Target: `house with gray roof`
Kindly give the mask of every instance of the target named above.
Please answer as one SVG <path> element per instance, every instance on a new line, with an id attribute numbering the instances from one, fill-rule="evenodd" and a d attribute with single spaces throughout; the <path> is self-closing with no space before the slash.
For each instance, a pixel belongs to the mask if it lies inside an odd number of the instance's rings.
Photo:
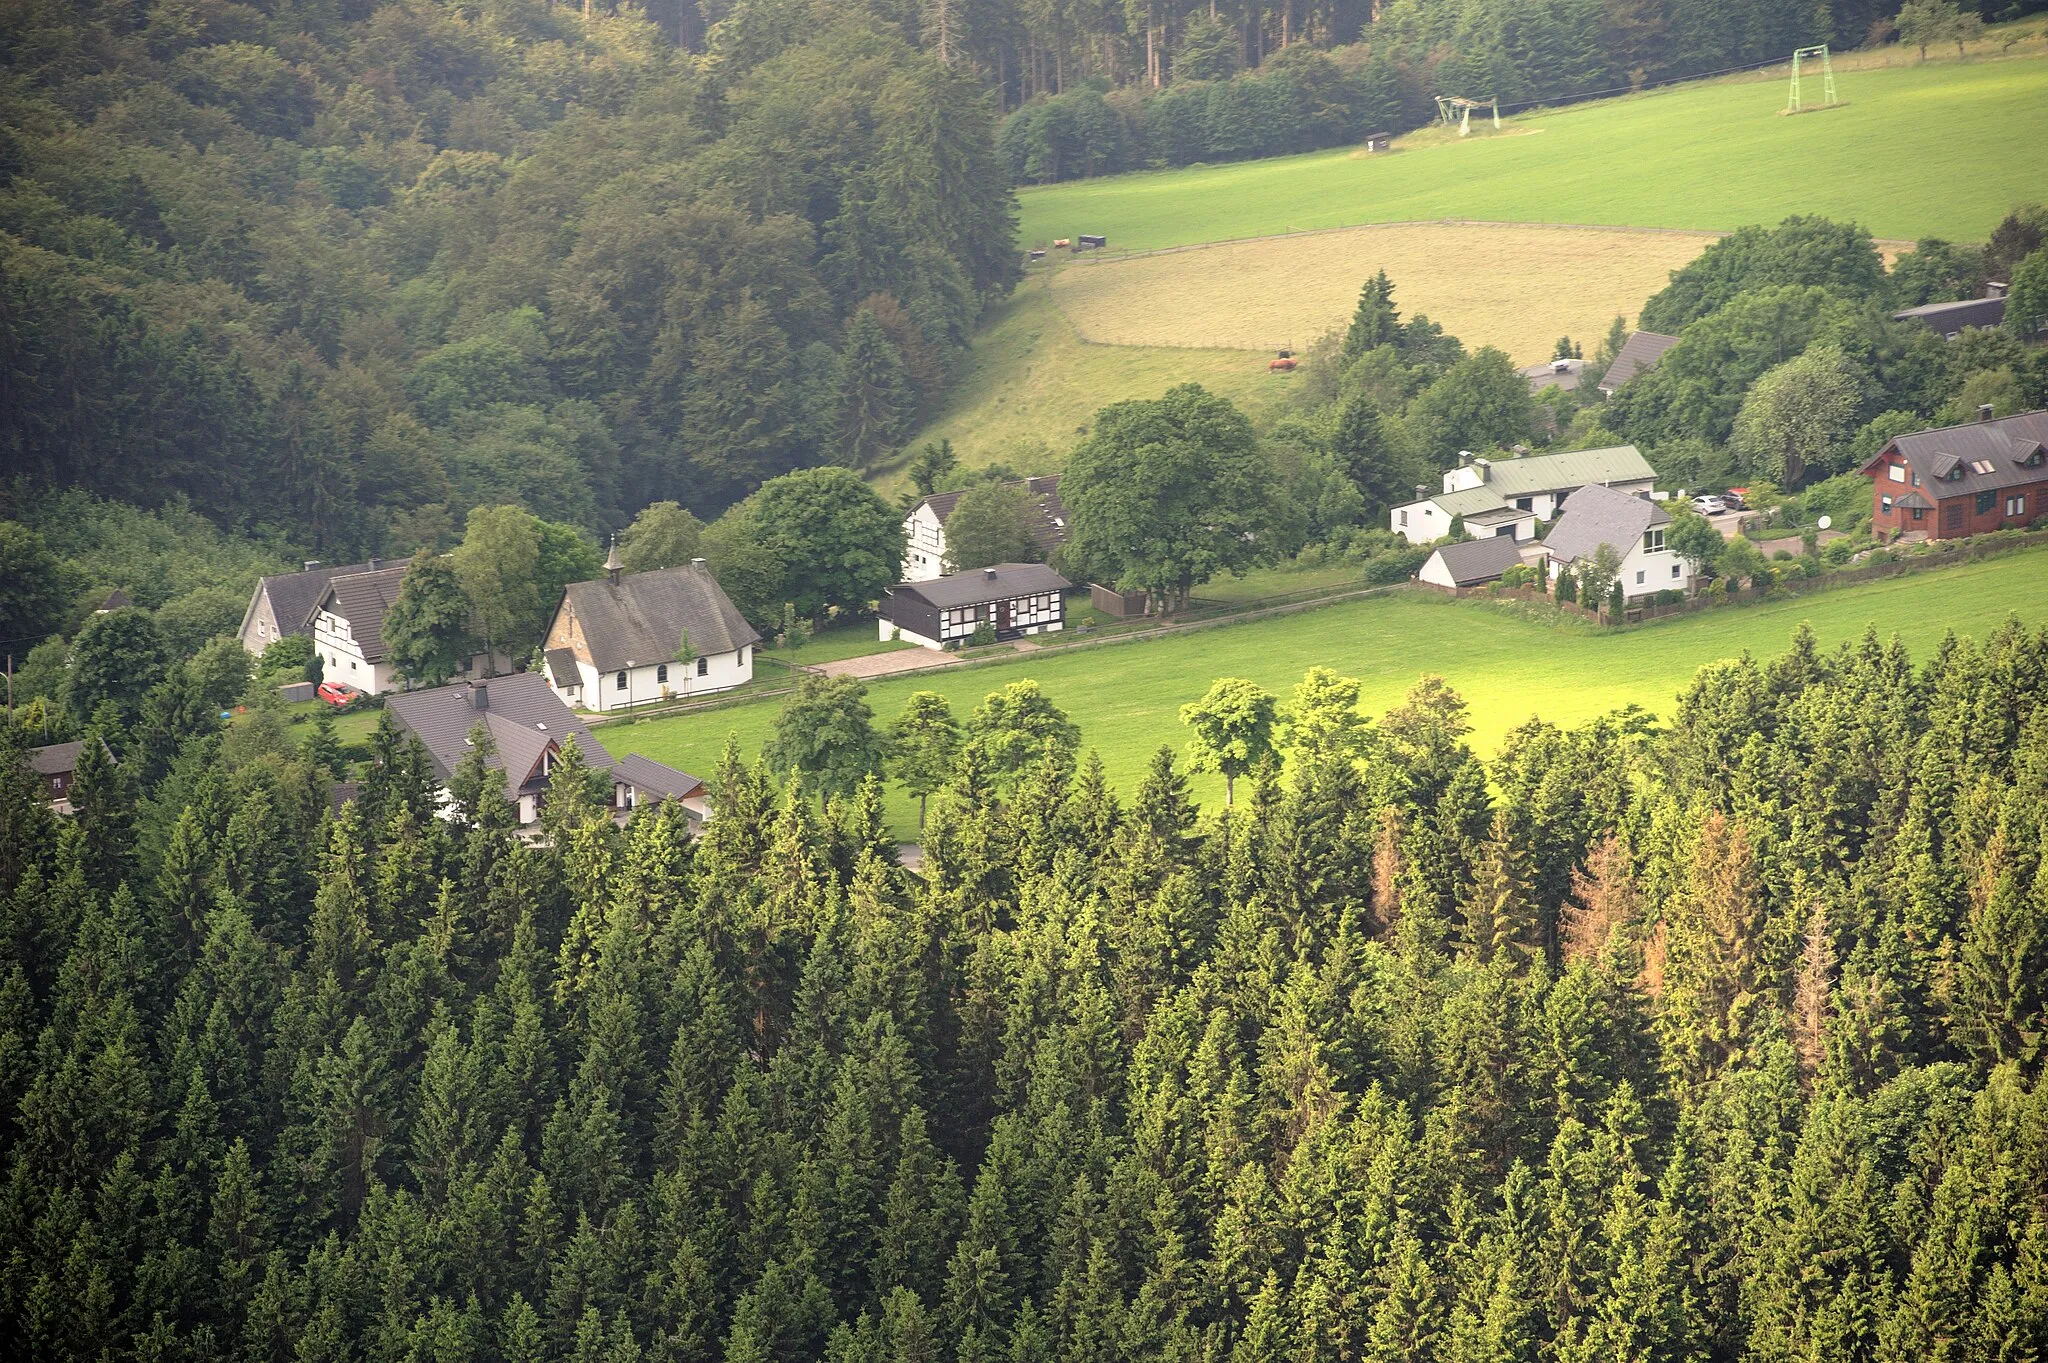
<path id="1" fill-rule="evenodd" d="M 1433 552 L 1416 575 L 1420 582 L 1449 590 L 1457 591 L 1497 581 L 1509 569 L 1524 562 L 1519 542 L 1511 536 L 1493 536 L 1443 545 Z"/>
<path id="2" fill-rule="evenodd" d="M 905 517 L 906 549 L 901 578 L 906 582 L 928 581 L 954 571 L 948 562 L 945 526 L 966 489 L 936 493 L 920 500 Z M 1059 494 L 1060 476 L 1055 474 L 1024 479 L 1003 486 L 1022 488 L 1032 503 L 1032 537 L 1042 558 L 1047 558 L 1070 537 L 1067 514 Z"/>
<path id="3" fill-rule="evenodd" d="M 562 700 L 587 711 L 608 712 L 650 702 L 716 693 L 741 685 L 752 678 L 754 649 L 762 637 L 736 608 L 700 558 L 687 565 L 634 574 L 623 573 L 615 546 L 602 579 L 568 585 L 542 645 L 548 681 Z"/>
<path id="4" fill-rule="evenodd" d="M 1629 382 L 1657 366 L 1668 351 L 1677 344 L 1679 337 L 1644 331 L 1637 331 L 1630 334 L 1602 377 L 1598 386 L 1602 393 L 1610 396 Z"/>
<path id="5" fill-rule="evenodd" d="M 2006 302 L 2003 285 L 1991 284 L 1984 297 L 1931 303 L 1895 312 L 1892 320 L 1920 322 L 1948 340 L 1954 340 L 1967 328 L 1986 330 L 1999 328 L 2005 320 Z"/>
<path id="6" fill-rule="evenodd" d="M 1613 548 L 1619 567 L 1616 579 L 1621 585 L 1625 599 L 1632 600 L 1668 590 L 1690 592 L 1693 585 L 1693 566 L 1666 543 L 1671 514 L 1647 496 L 1595 484 L 1580 489 L 1542 543 L 1547 582 L 1553 584 L 1564 571 L 1581 571 L 1606 545 Z M 1593 607 L 1603 603 L 1584 602 Z"/>
<path id="7" fill-rule="evenodd" d="M 375 571 L 384 565 L 374 558 L 367 563 L 329 566 L 317 561 L 307 561 L 301 572 L 260 577 L 237 634 L 247 651 L 258 655 L 279 638 L 308 633 L 307 620 L 335 577 Z"/>
<path id="8" fill-rule="evenodd" d="M 965 642 L 986 624 L 999 641 L 1064 629 L 1063 597 L 1073 584 L 1049 566 L 1037 563 L 1006 563 L 923 581 L 901 583 L 891 588 L 880 606 L 880 635 L 883 640 L 899 639 L 937 650 Z"/>
<path id="9" fill-rule="evenodd" d="M 532 825 L 539 819 L 551 773 L 564 747 L 572 737 L 585 765 L 611 776 L 611 805 L 617 817 L 624 817 L 634 808 L 671 799 L 681 801 L 696 827 L 707 816 L 703 781 L 638 754 L 615 760 L 586 723 L 563 702 L 540 673 L 516 673 L 500 677 L 396 694 L 386 704 L 399 729 L 420 739 L 444 788 L 465 759 L 475 751 L 475 734 L 480 725 L 491 741 L 484 766 L 502 777 L 504 797 L 515 807 L 520 826 Z"/>
<path id="10" fill-rule="evenodd" d="M 2048 514 L 2048 411 L 2035 411 L 1998 419 L 1984 406 L 1977 421 L 1959 426 L 1921 431 L 1895 437 L 1859 470 L 1873 481 L 1873 533 L 1884 537 L 1954 538 L 2027 525 Z"/>
<path id="11" fill-rule="evenodd" d="M 1390 527 L 1413 544 L 1428 544 L 1451 534 L 1454 522 L 1473 538 L 1508 537 L 1525 542 L 1536 539 L 1535 523 L 1554 519 L 1571 493 L 1590 484 L 1646 493 L 1655 485 L 1656 473 L 1633 444 L 1609 448 L 1497 459 L 1461 452 L 1457 465 L 1442 475 L 1442 492 L 1431 494 L 1425 484 L 1416 487 L 1416 500 L 1389 510 Z"/>
<path id="12" fill-rule="evenodd" d="M 395 664 L 389 657 L 383 635 L 384 618 L 397 599 L 411 564 L 403 563 L 333 576 L 303 620 L 304 628 L 312 634 L 324 681 L 345 683 L 371 695 L 385 694 L 405 684 Z M 464 661 L 461 673 L 466 677 L 484 677 L 509 669 L 510 661 L 501 654 L 494 659 L 477 652 Z"/>

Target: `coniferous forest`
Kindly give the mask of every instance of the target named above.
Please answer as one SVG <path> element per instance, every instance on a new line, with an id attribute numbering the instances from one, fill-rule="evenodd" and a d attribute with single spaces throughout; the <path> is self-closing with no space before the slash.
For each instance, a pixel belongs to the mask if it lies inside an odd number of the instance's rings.
<path id="1" fill-rule="evenodd" d="M 2047 952 L 2048 635 L 2014 626 L 1913 659 L 1879 638 L 1701 671 L 1666 727 L 1627 711 L 1572 731 L 1529 722 L 1488 761 L 1469 750 L 1463 701 L 1435 678 L 1370 722 L 1351 680 L 1315 670 L 1280 708 L 1280 761 L 1239 783 L 1234 808 L 1197 810 L 1171 751 L 1120 801 L 1070 725 L 1040 699 L 1026 730 L 973 720 L 930 807 L 920 872 L 900 868 L 875 783 L 831 800 L 727 756 L 700 842 L 672 804 L 615 827 L 575 757 L 557 766 L 541 843 L 520 842 L 479 749 L 456 775 L 444 820 L 422 755 L 386 729 L 358 796 L 332 816 L 325 731 L 297 750 L 268 715 L 219 733 L 203 711 L 137 743 L 103 710 L 63 823 L 45 813 L 14 738 L 0 765 L 0 1108 L 0 1333 L 24 1359 L 845 1362 L 1431 1360 L 2030 1360 L 2048 1346 L 2048 1093 L 2040 1079 Z"/>

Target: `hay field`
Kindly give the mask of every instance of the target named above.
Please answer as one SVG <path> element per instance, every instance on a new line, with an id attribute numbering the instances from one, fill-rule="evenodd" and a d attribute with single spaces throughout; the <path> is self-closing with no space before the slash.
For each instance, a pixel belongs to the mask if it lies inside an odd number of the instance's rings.
<path id="1" fill-rule="evenodd" d="M 1511 225 L 1419 224 L 1361 228 L 1065 266 L 1053 280 L 1054 299 L 1081 335 L 1102 345 L 1299 348 L 1349 318 L 1363 281 L 1382 268 L 1391 276 L 1403 315 L 1424 313 L 1471 348 L 1494 345 L 1525 366 L 1548 359 L 1558 335 L 1594 343 L 1619 313 L 1633 319 L 1644 301 L 1715 238 L 1713 234 Z"/>

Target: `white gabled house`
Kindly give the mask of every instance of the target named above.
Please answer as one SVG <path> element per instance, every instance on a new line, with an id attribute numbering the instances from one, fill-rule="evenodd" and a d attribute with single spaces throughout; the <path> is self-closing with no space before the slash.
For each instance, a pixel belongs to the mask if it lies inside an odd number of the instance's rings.
<path id="1" fill-rule="evenodd" d="M 410 564 L 403 562 L 391 567 L 331 577 L 302 622 L 302 632 L 310 632 L 322 666 L 322 680 L 347 684 L 371 695 L 381 695 L 403 686 L 395 664 L 389 661 L 383 637 L 384 618 L 397 598 Z M 478 677 L 509 670 L 509 660 L 501 654 L 494 659 L 477 652 L 464 661 L 461 676 Z"/>
<path id="2" fill-rule="evenodd" d="M 368 563 L 330 566 L 317 561 L 307 561 L 301 572 L 267 576 L 258 580 L 237 635 L 248 652 L 258 655 L 278 639 L 308 633 L 308 618 L 334 578 L 379 570 L 384 564 L 374 557 Z"/>
<path id="3" fill-rule="evenodd" d="M 921 499 L 905 518 L 906 547 L 900 580 L 907 583 L 933 580 L 955 571 L 948 563 L 945 526 L 960 498 L 964 495 L 965 489 L 934 494 Z M 1058 491 L 1060 475 L 1027 478 L 1009 486 L 1021 486 L 1035 500 L 1037 515 L 1033 527 L 1033 538 L 1045 559 L 1069 538 L 1066 512 Z"/>
<path id="4" fill-rule="evenodd" d="M 1525 542 L 1536 538 L 1536 523 L 1555 519 L 1567 498 L 1583 486 L 1600 485 L 1646 494 L 1654 486 L 1656 474 L 1634 445 L 1509 459 L 1489 459 L 1462 452 L 1457 466 L 1443 472 L 1441 492 L 1434 494 L 1418 484 L 1416 501 L 1390 509 L 1390 528 L 1413 544 L 1427 544 L 1450 534 L 1454 522 L 1461 522 L 1466 533 L 1476 538 L 1510 535 Z"/>
<path id="5" fill-rule="evenodd" d="M 1625 600 L 1632 600 L 1670 589 L 1690 593 L 1693 586 L 1692 565 L 1669 546 L 1666 537 L 1672 518 L 1663 507 L 1643 496 L 1592 485 L 1574 494 L 1568 509 L 1543 542 L 1547 582 L 1554 584 L 1560 574 L 1590 559 L 1603 544 L 1613 546 L 1622 564 L 1616 580 L 1621 584 Z M 1604 603 L 1583 602 L 1591 608 Z"/>
<path id="6" fill-rule="evenodd" d="M 565 703 L 600 713 L 660 700 L 710 694 L 742 685 L 753 677 L 754 649 L 762 637 L 742 616 L 700 558 L 687 565 L 636 574 L 623 574 L 614 548 L 603 579 L 568 585 L 543 644 L 549 685 Z M 681 655 L 686 630 L 692 657 L 686 662 Z"/>

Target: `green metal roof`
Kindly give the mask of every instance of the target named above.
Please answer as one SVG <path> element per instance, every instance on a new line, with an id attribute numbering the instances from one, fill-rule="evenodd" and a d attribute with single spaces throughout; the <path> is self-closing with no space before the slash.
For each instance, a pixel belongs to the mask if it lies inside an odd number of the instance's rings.
<path id="1" fill-rule="evenodd" d="M 1492 461 L 1484 488 L 1503 499 L 1544 492 L 1617 482 L 1654 481 L 1656 473 L 1634 445 Z"/>
<path id="2" fill-rule="evenodd" d="M 1470 516 L 1485 512 L 1504 508 L 1507 504 L 1497 490 L 1489 485 L 1447 493 L 1440 493 L 1424 500 L 1431 501 L 1449 516 Z"/>

